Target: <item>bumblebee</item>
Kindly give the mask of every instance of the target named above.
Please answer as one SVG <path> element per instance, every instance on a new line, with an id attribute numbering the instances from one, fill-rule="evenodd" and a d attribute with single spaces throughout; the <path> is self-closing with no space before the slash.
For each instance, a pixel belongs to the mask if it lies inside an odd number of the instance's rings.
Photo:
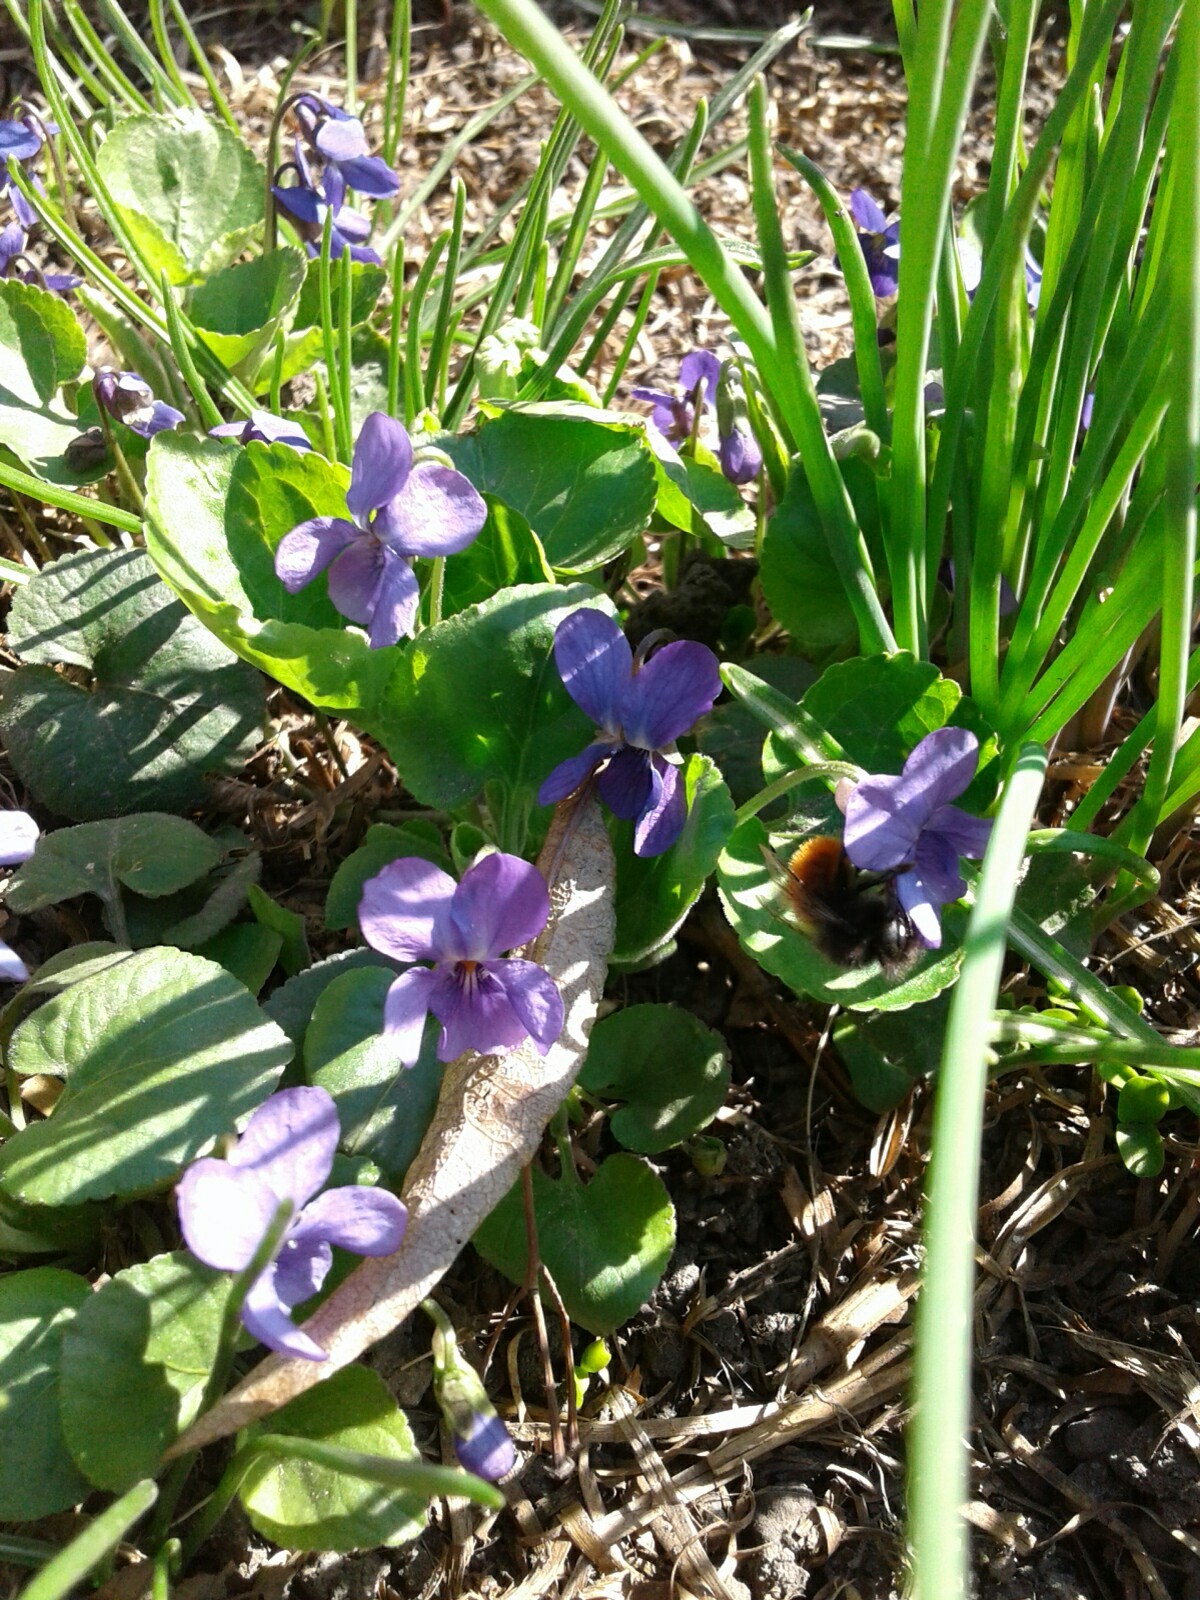
<path id="1" fill-rule="evenodd" d="M 816 835 L 802 842 L 785 865 L 769 851 L 763 851 L 782 891 L 791 920 L 827 960 L 842 968 L 857 968 L 876 962 L 889 977 L 899 977 L 913 965 L 925 946 L 895 894 L 895 872 L 868 875 L 854 868 L 837 836 Z"/>

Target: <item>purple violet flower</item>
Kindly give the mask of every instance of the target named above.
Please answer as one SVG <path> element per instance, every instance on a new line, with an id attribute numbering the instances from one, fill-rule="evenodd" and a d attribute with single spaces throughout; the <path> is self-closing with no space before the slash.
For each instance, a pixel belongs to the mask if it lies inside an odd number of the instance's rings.
<path id="1" fill-rule="evenodd" d="M 24 164 L 36 157 L 42 147 L 43 139 L 38 120 L 30 114 L 23 118 L 14 120 L 0 120 L 0 194 L 7 194 L 19 223 L 26 229 L 32 228 L 38 220 L 37 213 L 12 180 L 7 169 L 7 161 L 12 158 Z M 38 192 L 44 194 L 43 186 L 36 176 L 29 174 L 30 181 Z M 42 124 L 48 132 L 57 132 L 57 126 L 53 124 Z"/>
<path id="2" fill-rule="evenodd" d="M 695 406 L 715 403 L 721 364 L 717 357 L 709 351 L 697 349 L 684 356 L 680 368 L 680 382 L 682 393 L 675 394 L 646 387 L 634 387 L 631 392 L 634 398 L 654 405 L 651 421 L 667 439 L 676 444 L 685 442 L 691 435 L 695 424 Z"/>
<path id="3" fill-rule="evenodd" d="M 340 1131 L 335 1104 L 325 1089 L 304 1086 L 274 1093 L 254 1112 L 226 1160 L 204 1157 L 187 1168 L 176 1190 L 181 1228 L 189 1250 L 207 1265 L 221 1271 L 240 1272 L 250 1264 L 283 1200 L 291 1201 L 294 1208 L 278 1253 L 252 1284 L 241 1311 L 241 1321 L 254 1337 L 281 1354 L 323 1361 L 326 1353 L 291 1321 L 290 1310 L 320 1290 L 332 1263 L 332 1245 L 366 1256 L 388 1255 L 398 1247 L 408 1218 L 404 1205 L 387 1190 L 355 1185 L 319 1193 L 331 1170 Z"/>
<path id="4" fill-rule="evenodd" d="M 979 858 L 986 847 L 993 823 L 970 815 L 948 802 L 965 792 L 978 766 L 978 741 L 973 732 L 946 726 L 929 733 L 910 753 L 901 775 L 869 775 L 852 787 L 845 800 L 844 850 L 855 868 L 871 873 L 895 873 L 894 890 L 922 940 L 931 949 L 941 945 L 940 907 L 959 899 L 967 887 L 959 869 L 959 857 Z"/>
<path id="5" fill-rule="evenodd" d="M 677 762 L 667 752 L 712 706 L 722 689 L 717 658 L 705 645 L 685 640 L 668 643 L 646 659 L 645 652 L 656 640 L 649 635 L 635 656 L 615 620 L 593 608 L 571 612 L 556 629 L 554 653 L 560 676 L 570 696 L 597 725 L 597 737 L 583 752 L 557 765 L 538 791 L 539 804 L 553 804 L 569 795 L 600 768 L 597 790 L 615 816 L 635 821 L 634 852 L 641 857 L 658 856 L 672 846 L 684 827 L 688 808 Z"/>
<path id="6" fill-rule="evenodd" d="M 872 287 L 877 297 L 885 299 L 898 291 L 898 263 L 900 251 L 899 235 L 900 223 L 898 218 L 889 225 L 884 213 L 865 189 L 858 187 L 850 195 L 849 208 L 858 228 L 858 240 L 862 249 Z"/>
<path id="7" fill-rule="evenodd" d="M 43 273 L 31 266 L 19 267 L 27 244 L 25 231 L 20 222 L 13 222 L 0 229 L 0 278 L 14 278 L 44 288 L 53 293 L 64 294 L 76 288 L 84 281 L 81 277 L 71 274 Z"/>
<path id="8" fill-rule="evenodd" d="M 327 100 L 312 94 L 303 94 L 296 100 L 294 109 L 309 144 L 328 165 L 337 168 L 346 186 L 372 198 L 385 198 L 398 192 L 400 185 L 399 175 L 380 157 L 369 154 L 365 131 L 361 120 Z"/>
<path id="9" fill-rule="evenodd" d="M 301 452 L 312 451 L 311 443 L 299 424 L 279 417 L 267 411 L 254 408 L 248 418 L 235 420 L 209 429 L 209 436 L 236 438 L 243 446 L 253 440 L 265 444 L 284 443 Z"/>
<path id="10" fill-rule="evenodd" d="M 39 835 L 39 829 L 32 816 L 23 811 L 0 812 L 0 867 L 20 865 L 33 855 Z M 26 963 L 4 941 L 0 940 L 0 982 L 25 982 L 30 976 Z"/>
<path id="11" fill-rule="evenodd" d="M 526 944 L 544 929 L 551 911 L 547 887 L 536 867 L 510 854 L 496 852 L 481 857 L 465 872 L 460 883 L 421 857 L 400 858 L 365 883 L 359 909 L 359 923 L 367 944 L 396 960 L 413 963 L 433 962 L 433 967 L 414 965 L 396 979 L 386 996 L 384 1032 L 394 1038 L 402 1064 L 411 1067 L 418 1060 L 426 1018 L 430 1011 L 443 1024 L 436 1055 L 448 1063 L 470 1050 L 485 1055 L 506 1051 L 531 1037 L 543 1056 L 561 1033 L 564 1019 L 563 1003 L 555 982 L 536 962 L 501 955 Z"/>
<path id="12" fill-rule="evenodd" d="M 116 372 L 107 369 L 97 372 L 92 383 L 97 403 L 110 415 L 147 440 L 161 431 L 173 429 L 185 419 L 183 413 L 157 399 L 147 383 L 136 372 Z"/>
<path id="13" fill-rule="evenodd" d="M 378 410 L 367 416 L 354 448 L 347 507 L 353 521 L 329 516 L 316 517 L 295 527 L 282 538 L 275 555 L 276 573 L 290 593 L 296 593 L 329 567 L 329 597 L 344 617 L 367 628 L 371 647 L 391 645 L 414 631 L 420 590 L 411 565 L 414 557 L 442 557 L 462 551 L 475 539 L 487 519 L 486 503 L 462 473 L 434 461 L 413 463 L 412 441 L 401 423 Z"/>
<path id="14" fill-rule="evenodd" d="M 326 214 L 332 212 L 330 258 L 337 261 L 348 250 L 353 260 L 376 265 L 382 264 L 379 254 L 365 243 L 371 228 L 370 220 L 360 212 L 345 204 L 346 182 L 337 166 L 331 165 L 324 174 L 320 184 L 316 183 L 297 139 L 295 147 L 296 162 L 286 164 L 276 173 L 271 192 L 277 203 L 285 212 L 305 244 L 308 255 L 314 258 L 320 255 Z M 295 170 L 299 180 L 295 185 L 284 186 L 278 181 L 288 169 Z"/>

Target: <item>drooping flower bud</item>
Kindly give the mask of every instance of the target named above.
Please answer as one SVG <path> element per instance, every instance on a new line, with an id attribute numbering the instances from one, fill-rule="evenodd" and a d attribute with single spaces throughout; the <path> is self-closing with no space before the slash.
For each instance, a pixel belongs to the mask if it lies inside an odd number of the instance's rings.
<path id="1" fill-rule="evenodd" d="M 434 1365 L 433 1382 L 434 1394 L 452 1438 L 456 1456 L 462 1468 L 488 1481 L 498 1482 L 512 1471 L 517 1459 L 516 1449 L 503 1422 L 492 1405 L 478 1373 L 463 1357 L 458 1347 L 453 1327 L 445 1313 L 434 1301 L 425 1300 L 422 1307 L 434 1322 L 432 1350 Z"/>
<path id="2" fill-rule="evenodd" d="M 116 372 L 106 369 L 95 374 L 93 384 L 96 402 L 104 411 L 143 437 L 150 438 L 156 433 L 177 427 L 184 419 L 183 413 L 155 398 L 150 386 L 135 372 Z"/>
<path id="3" fill-rule="evenodd" d="M 741 372 L 736 362 L 727 359 L 722 365 L 717 390 L 716 406 L 719 441 L 719 458 L 722 470 L 728 480 L 739 486 L 754 480 L 762 466 L 762 452 L 750 423 L 748 407 Z"/>

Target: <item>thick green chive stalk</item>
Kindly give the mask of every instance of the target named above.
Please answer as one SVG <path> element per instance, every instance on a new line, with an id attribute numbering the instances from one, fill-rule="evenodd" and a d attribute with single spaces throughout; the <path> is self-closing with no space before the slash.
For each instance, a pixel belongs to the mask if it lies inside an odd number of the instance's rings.
<path id="1" fill-rule="evenodd" d="M 1008 784 L 984 859 L 964 943 L 964 959 L 948 1019 L 934 1110 L 925 1219 L 924 1282 L 916 1309 L 913 1418 L 909 1428 L 909 1531 L 912 1561 L 911 1600 L 966 1600 L 970 1593 L 969 1552 L 964 1511 L 969 1492 L 967 1435 L 970 1418 L 974 1276 L 974 1242 L 983 1116 L 993 1012 L 1000 983 L 1017 880 L 1047 761 L 1045 749 L 1030 745 L 1022 750 Z"/>

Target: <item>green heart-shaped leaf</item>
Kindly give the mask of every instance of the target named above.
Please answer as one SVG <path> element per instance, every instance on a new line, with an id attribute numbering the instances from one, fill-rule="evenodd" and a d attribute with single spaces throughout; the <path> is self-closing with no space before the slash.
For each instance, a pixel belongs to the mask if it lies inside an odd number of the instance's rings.
<path id="1" fill-rule="evenodd" d="M 554 581 L 540 542 L 523 517 L 492 495 L 484 495 L 489 515 L 480 533 L 469 546 L 446 565 L 442 615 L 448 617 L 473 605 L 484 602 L 503 589 L 523 584 L 537 584 Z"/>
<path id="2" fill-rule="evenodd" d="M 374 730 L 385 743 L 411 793 L 425 805 L 450 809 L 476 797 L 487 783 L 495 782 L 530 806 L 539 785 L 558 762 L 582 750 L 592 738 L 592 724 L 565 692 L 551 651 L 556 627 L 568 613 L 588 604 L 611 612 L 608 601 L 580 583 L 569 587 L 534 585 L 509 590 L 420 634 L 396 663 Z"/>
<path id="3" fill-rule="evenodd" d="M 648 524 L 654 503 L 656 479 L 653 460 L 641 429 L 627 419 L 578 408 L 549 405 L 508 410 L 480 426 L 474 434 L 441 442 L 459 468 L 481 491 L 495 496 L 520 514 L 536 534 L 552 568 L 565 573 L 586 573 L 621 553 Z"/>
<path id="4" fill-rule="evenodd" d="M 306 258 L 297 248 L 285 246 L 234 264 L 208 276 L 189 298 L 189 315 L 202 342 L 231 370 L 240 366 L 252 376 L 264 351 L 270 346 L 279 325 L 296 304 L 306 275 Z"/>
<path id="5" fill-rule="evenodd" d="M 374 966 L 336 976 L 316 1001 L 303 1043 L 307 1081 L 327 1090 L 335 1101 L 341 1128 L 341 1146 L 348 1154 L 370 1158 L 394 1187 L 402 1180 L 431 1122 L 445 1071 L 436 1056 L 437 1029 L 428 1028 L 419 1060 L 407 1069 L 399 1060 L 395 1040 L 383 1033 L 385 997 L 396 973 Z"/>
<path id="6" fill-rule="evenodd" d="M 165 1448 L 195 1419 L 215 1356 L 232 1279 L 205 1266 L 186 1252 L 162 1255 L 118 1273 L 84 1302 L 65 1333 L 59 1396 L 62 1427 L 76 1464 L 95 1486 L 120 1493 L 142 1477 L 153 1477 Z"/>
<path id="7" fill-rule="evenodd" d="M 625 1008 L 598 1021 L 589 1038 L 587 1057 L 578 1081 L 581 1088 L 602 1097 L 623 1102 L 611 1115 L 612 1133 L 626 1148 L 644 1154 L 657 1154 L 678 1144 L 708 1124 L 724 1102 L 730 1076 L 725 1041 L 690 1013 L 672 1005 L 644 1004 Z"/>
<path id="8" fill-rule="evenodd" d="M 68 486 L 87 481 L 87 475 L 68 465 L 64 455 L 81 431 L 78 422 L 57 397 L 60 386 L 78 377 L 88 356 L 82 327 L 65 301 L 54 293 L 15 279 L 0 280 L 0 444 L 8 447 L 32 472 L 51 482 Z"/>
<path id="9" fill-rule="evenodd" d="M 282 1547 L 297 1551 L 349 1550 L 401 1545 L 418 1537 L 426 1522 L 426 1500 L 420 1494 L 388 1487 L 300 1459 L 267 1456 L 256 1456 L 240 1486 L 239 1495 L 255 1530 Z M 360 1366 L 347 1366 L 270 1416 L 269 1433 L 306 1438 L 394 1461 L 419 1463 L 420 1459 L 406 1418 L 377 1373 Z"/>
<path id="10" fill-rule="evenodd" d="M 539 1248 L 572 1320 L 596 1335 L 609 1334 L 632 1316 L 653 1292 L 667 1266 L 675 1241 L 675 1214 L 666 1188 L 649 1166 L 634 1156 L 619 1153 L 604 1161 L 587 1187 L 572 1176 L 555 1182 L 535 1167 L 532 1175 Z M 517 1284 L 525 1282 L 528 1244 L 521 1186 L 519 1182 L 475 1233 L 474 1242 L 481 1255 Z"/>
<path id="11" fill-rule="evenodd" d="M 4 1397 L 3 1426 L 0 1430 L 0 1517 L 10 1521 L 31 1520 L 74 1506 L 88 1494 L 88 1485 L 69 1454 L 59 1415 L 59 1387 L 63 1336 L 78 1308 L 90 1298 L 91 1290 L 85 1278 L 52 1267 L 25 1270 L 0 1279 L 0 1392 Z"/>
<path id="12" fill-rule="evenodd" d="M 52 998 L 17 1029 L 10 1048 L 10 1064 L 19 1074 L 48 1073 L 67 1080 L 53 1116 L 11 1136 L 0 1151 L 0 1183 L 18 1199 L 35 1204 L 60 1205 L 160 1188 L 173 1180 L 179 1169 L 267 1097 L 291 1056 L 293 1047 L 279 1028 L 265 1018 L 246 988 L 213 962 L 169 947 L 143 951 Z"/>
<path id="13" fill-rule="evenodd" d="M 73 554 L 50 564 L 16 595 L 10 618 L 9 642 L 26 663 L 5 685 L 0 720 L 14 765 L 36 795 L 56 812 L 87 820 L 137 810 L 184 810 L 205 797 L 205 773 L 237 770 L 261 737 L 265 701 L 262 681 L 192 617 L 157 575 L 143 551 L 98 551 Z M 92 677 L 86 688 L 50 669 L 51 661 L 86 668 Z"/>
<path id="14" fill-rule="evenodd" d="M 155 270 L 166 270 L 173 283 L 221 268 L 239 254 L 263 219 L 264 171 L 241 139 L 215 118 L 194 107 L 157 114 L 136 114 L 122 119 L 103 141 L 96 156 L 98 171 L 129 230 Z"/>
<path id="15" fill-rule="evenodd" d="M 222 857 L 221 847 L 192 822 L 165 814 L 148 813 L 57 830 L 40 838 L 33 856 L 14 873 L 6 892 L 6 902 L 15 912 L 26 914 L 85 893 L 95 893 L 110 905 L 118 896 L 118 884 L 149 898 L 165 897 L 204 876 Z"/>

